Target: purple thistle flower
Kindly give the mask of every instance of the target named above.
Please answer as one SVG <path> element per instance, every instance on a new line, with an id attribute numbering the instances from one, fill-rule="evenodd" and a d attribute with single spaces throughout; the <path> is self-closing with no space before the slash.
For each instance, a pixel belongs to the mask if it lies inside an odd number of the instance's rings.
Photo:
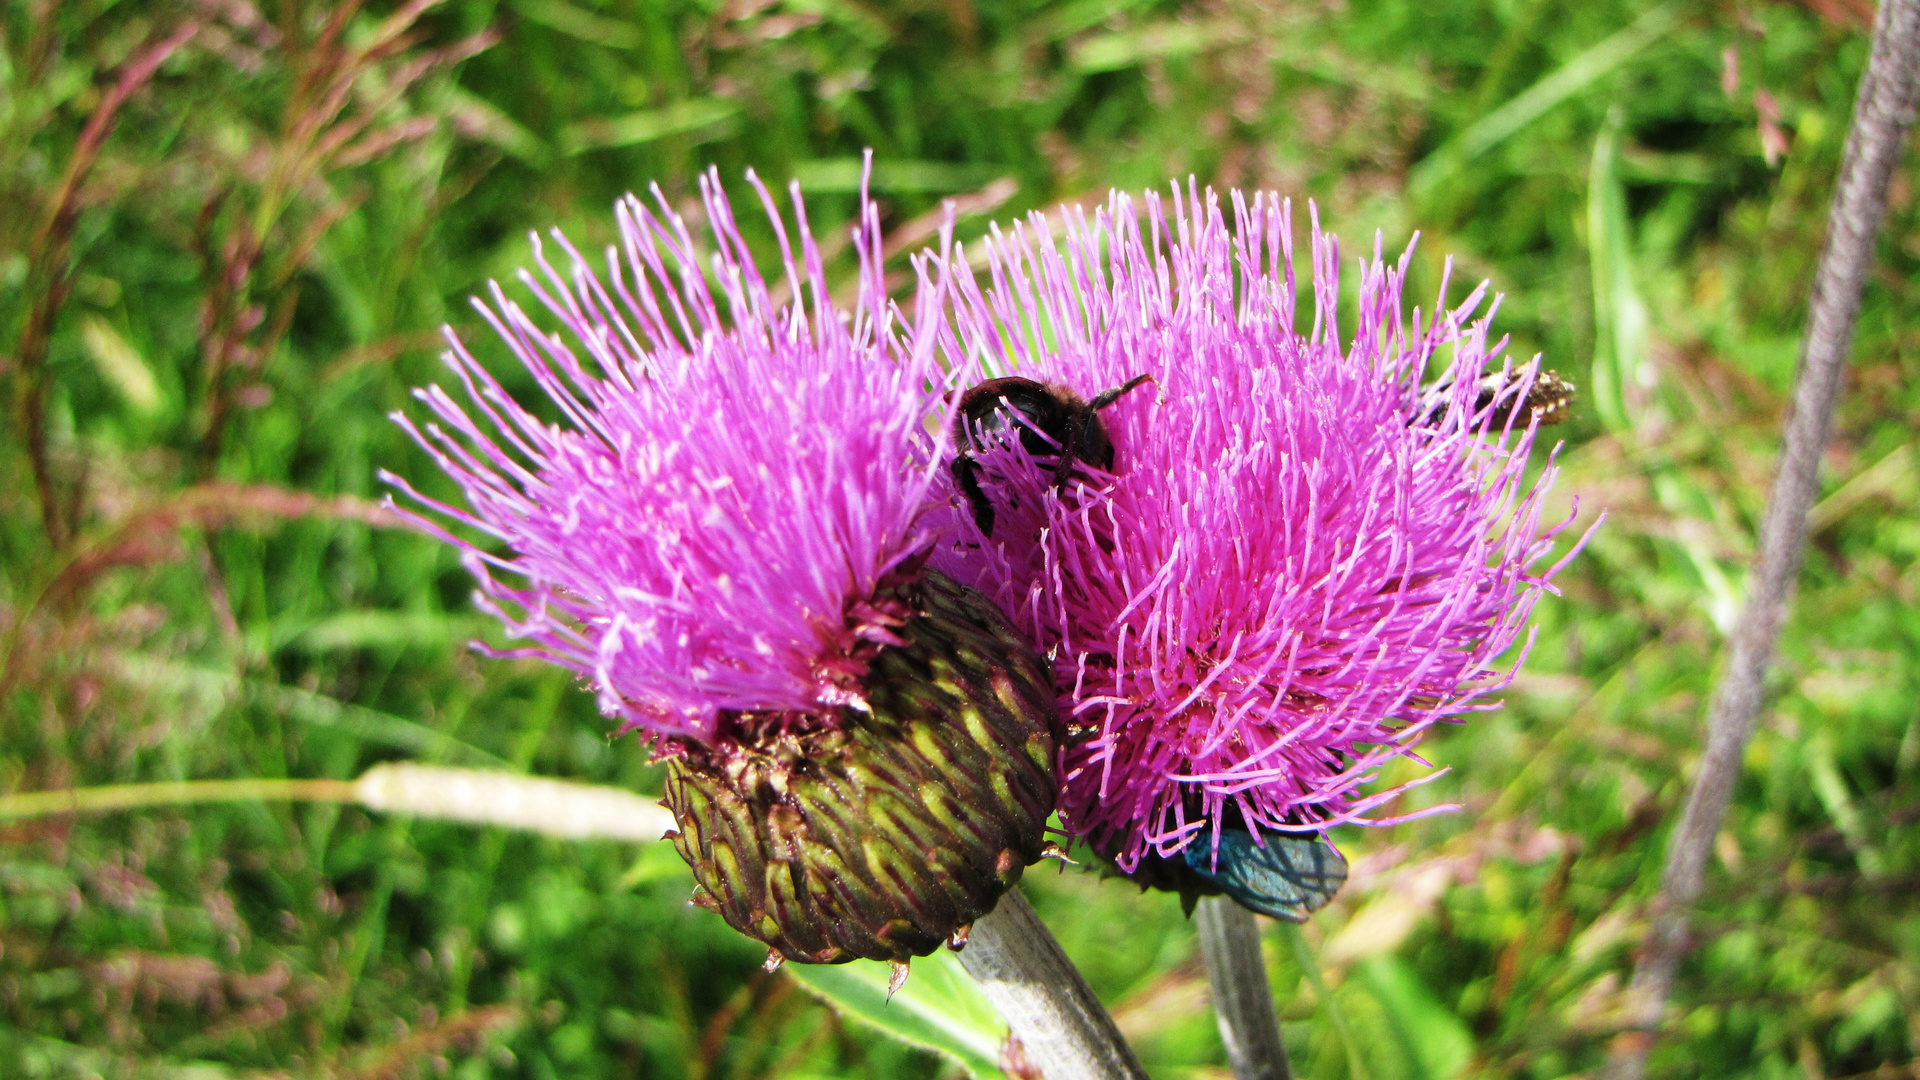
<path id="1" fill-rule="evenodd" d="M 1118 454 L 1112 476 L 1080 465 L 1081 482 L 1056 490 L 1053 459 L 1035 460 L 1012 438 L 975 456 L 1000 524 L 983 539 L 957 494 L 949 500 L 949 524 L 964 541 L 943 546 L 932 565 L 994 598 L 1054 661 L 1061 713 L 1073 737 L 1063 752 L 1062 820 L 1130 873 L 1150 856 L 1170 857 L 1226 826 L 1309 834 L 1335 824 L 1404 821 L 1377 812 L 1407 788 L 1362 790 L 1438 722 L 1498 706 L 1485 700 L 1518 669 L 1495 667 L 1561 563 L 1537 571 L 1561 529 L 1539 521 L 1552 466 L 1530 485 L 1524 473 L 1535 430 L 1512 420 L 1538 369 L 1523 367 L 1494 404 L 1474 404 L 1480 381 L 1505 344 L 1489 344 L 1485 286 L 1434 318 L 1404 317 L 1401 294 L 1410 254 L 1389 267 L 1378 252 L 1360 267 L 1357 322 L 1344 347 L 1335 315 L 1340 291 L 1337 240 L 1313 227 L 1310 308 L 1298 313 L 1289 206 L 1270 195 L 1232 196 L 1231 223 L 1212 194 L 1175 189 L 1172 216 L 1149 194 L 1143 217 L 1118 193 L 1090 220 L 1070 212 L 1062 245 L 1042 217 L 990 238 L 986 287 L 960 273 L 949 347 L 974 358 L 986 376 L 1021 374 L 1089 397 L 1144 373 L 1153 379 L 1099 414 Z M 1445 371 L 1423 396 L 1420 378 L 1437 357 Z"/>
<path id="2" fill-rule="evenodd" d="M 724 711 L 815 711 L 856 702 L 871 647 L 893 642 L 892 617 L 871 604 L 890 574 L 918 565 L 935 539 L 921 515 L 940 454 L 923 420 L 938 403 L 933 351 L 898 325 L 882 281 L 877 210 L 865 203 L 855 241 L 861 262 L 857 299 L 850 313 L 836 310 L 797 189 L 798 257 L 770 194 L 750 173 L 784 257 L 783 304 L 756 267 L 714 172 L 700 182 L 713 247 L 709 256 L 655 187 L 656 211 L 632 195 L 618 203 L 619 246 L 607 250 L 605 279 L 555 230 L 573 266 L 563 277 L 533 242 L 540 273 L 519 278 L 566 332 L 549 334 L 494 284 L 491 304 L 473 304 L 534 378 L 562 421 L 551 425 L 517 403 L 450 331 L 447 362 L 465 389 L 465 405 L 436 385 L 415 393 L 440 420 L 420 427 L 402 413 L 393 416 L 461 487 L 467 509 L 432 500 L 390 473 L 382 476 L 422 507 L 492 538 L 505 552 L 487 550 L 416 514 L 415 525 L 459 547 L 479 586 L 476 600 L 529 646 L 504 655 L 536 655 L 589 679 L 604 712 L 648 733 L 712 740 Z"/>
<path id="3" fill-rule="evenodd" d="M 946 410 L 938 352 L 945 277 L 937 260 L 919 260 L 920 321 L 906 328 L 885 293 L 877 209 L 864 199 L 854 242 L 861 267 L 853 310 L 836 310 L 797 189 L 798 257 L 771 196 L 753 180 L 780 244 L 789 304 L 760 276 L 713 172 L 701 184 L 713 248 L 709 257 L 655 189 L 656 212 L 631 196 L 618 206 L 620 244 L 608 252 L 603 279 L 556 233 L 573 267 L 564 278 L 535 251 L 542 275 L 521 278 L 564 331 L 548 334 L 497 288 L 479 310 L 533 377 L 562 422 L 549 424 L 515 401 L 456 338 L 447 359 L 467 393 L 463 404 L 436 386 L 420 392 L 438 423 L 396 418 L 461 487 L 466 509 L 429 499 L 393 476 L 385 478 L 436 517 L 412 515 L 416 526 L 458 547 L 479 585 L 477 601 L 529 645 L 513 653 L 551 660 L 591 681 L 603 711 L 654 738 L 677 828 L 672 840 L 698 883 L 693 899 L 769 947 L 769 964 L 875 958 L 899 965 L 957 939 L 1046 851 L 1044 825 L 1056 802 L 1053 694 L 1044 662 L 989 601 L 925 567 L 939 537 L 945 429 L 926 423 Z M 444 522 L 482 533 L 494 547 L 462 540 Z"/>

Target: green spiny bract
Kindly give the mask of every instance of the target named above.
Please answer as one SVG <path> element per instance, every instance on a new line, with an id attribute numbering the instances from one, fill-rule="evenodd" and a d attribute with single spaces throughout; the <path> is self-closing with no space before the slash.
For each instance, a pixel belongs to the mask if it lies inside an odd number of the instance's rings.
<path id="1" fill-rule="evenodd" d="M 882 646 L 872 658 L 862 687 L 867 708 L 843 707 L 830 725 L 794 715 L 739 714 L 729 717 L 729 734 L 706 745 L 678 740 L 670 748 L 666 801 L 680 825 L 673 842 L 696 873 L 695 900 L 786 959 L 830 964 L 864 957 L 898 962 L 929 953 L 986 913 L 1043 852 L 1045 823 L 1056 801 L 1054 696 L 1045 663 L 987 599 L 928 570 L 893 592 L 904 616 L 896 633 L 902 644 Z"/>

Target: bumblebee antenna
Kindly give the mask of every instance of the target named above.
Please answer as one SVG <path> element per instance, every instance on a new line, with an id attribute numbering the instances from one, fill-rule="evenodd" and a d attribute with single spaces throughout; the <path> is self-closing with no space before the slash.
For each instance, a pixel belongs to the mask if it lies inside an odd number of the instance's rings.
<path id="1" fill-rule="evenodd" d="M 1143 373 L 1137 376 L 1120 386 L 1102 392 L 1089 401 L 1089 408 L 1093 411 L 1099 411 L 1113 404 L 1122 396 L 1146 382 L 1152 381 L 1152 375 Z"/>

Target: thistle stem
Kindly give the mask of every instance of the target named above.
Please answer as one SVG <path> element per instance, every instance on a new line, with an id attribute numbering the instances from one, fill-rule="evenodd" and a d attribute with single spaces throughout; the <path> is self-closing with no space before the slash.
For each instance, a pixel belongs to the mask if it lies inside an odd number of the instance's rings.
<path id="1" fill-rule="evenodd" d="M 1006 1021 L 1025 1056 L 1046 1080 L 1147 1080 L 1145 1072 L 1108 1013 L 1017 888 L 1003 895 L 993 911 L 975 922 L 959 959 Z"/>
<path id="2" fill-rule="evenodd" d="M 1198 902 L 1195 918 L 1218 1026 L 1235 1080 L 1291 1080 L 1254 914 L 1227 897 L 1204 897 Z"/>
<path id="3" fill-rule="evenodd" d="M 1688 910 L 1701 893 L 1707 859 L 1727 808 L 1764 695 L 1764 681 L 1802 559 L 1809 511 L 1818 493 L 1818 467 L 1839 396 L 1855 317 L 1872 264 L 1874 243 L 1882 221 L 1890 179 L 1901 158 L 1920 95 L 1920 0 L 1882 0 L 1874 29 L 1870 59 L 1860 85 L 1830 215 L 1827 240 L 1816 271 L 1791 414 L 1760 534 L 1759 553 L 1747 600 L 1709 710 L 1707 745 L 1681 818 L 1669 842 L 1660 895 L 1654 901 L 1652 930 L 1630 986 L 1631 1027 L 1615 1043 L 1606 1073 L 1613 1080 L 1636 1080 L 1644 1075 L 1648 1053 L 1688 943 Z"/>

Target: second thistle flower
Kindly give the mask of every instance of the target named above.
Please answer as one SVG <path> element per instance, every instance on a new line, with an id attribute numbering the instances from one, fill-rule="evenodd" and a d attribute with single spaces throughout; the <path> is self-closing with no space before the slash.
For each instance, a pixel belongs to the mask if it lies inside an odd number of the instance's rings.
<path id="1" fill-rule="evenodd" d="M 1389 762 L 1408 757 L 1431 725 L 1484 709 L 1511 668 L 1500 663 L 1554 569 L 1542 565 L 1558 531 L 1539 522 L 1547 482 L 1526 477 L 1535 415 L 1564 407 L 1567 388 L 1524 368 L 1504 374 L 1476 292 L 1459 306 L 1408 318 L 1400 298 L 1409 260 L 1361 262 L 1357 309 L 1342 330 L 1338 243 L 1314 229 L 1305 291 L 1298 288 L 1289 208 L 1267 195 L 1230 204 L 1176 189 L 1172 211 L 1117 195 L 1090 220 L 1072 215 L 1060 245 L 1043 217 L 989 241 L 989 285 L 961 277 L 955 334 L 983 378 L 1030 377 L 1068 401 L 1108 402 L 1100 393 L 1150 379 L 1098 413 L 1106 452 L 1094 461 L 1007 398 L 1021 436 L 968 449 L 957 465 L 950 512 L 962 541 L 944 548 L 935 565 L 993 596 L 1051 654 L 1066 729 L 1061 819 L 1136 879 L 1195 893 L 1224 888 L 1268 913 L 1301 918 L 1345 876 L 1336 854 L 1308 843 L 1334 824 L 1371 822 L 1405 788 L 1367 790 Z M 1259 859 L 1297 876 L 1298 900 L 1234 890 L 1226 861 Z"/>

